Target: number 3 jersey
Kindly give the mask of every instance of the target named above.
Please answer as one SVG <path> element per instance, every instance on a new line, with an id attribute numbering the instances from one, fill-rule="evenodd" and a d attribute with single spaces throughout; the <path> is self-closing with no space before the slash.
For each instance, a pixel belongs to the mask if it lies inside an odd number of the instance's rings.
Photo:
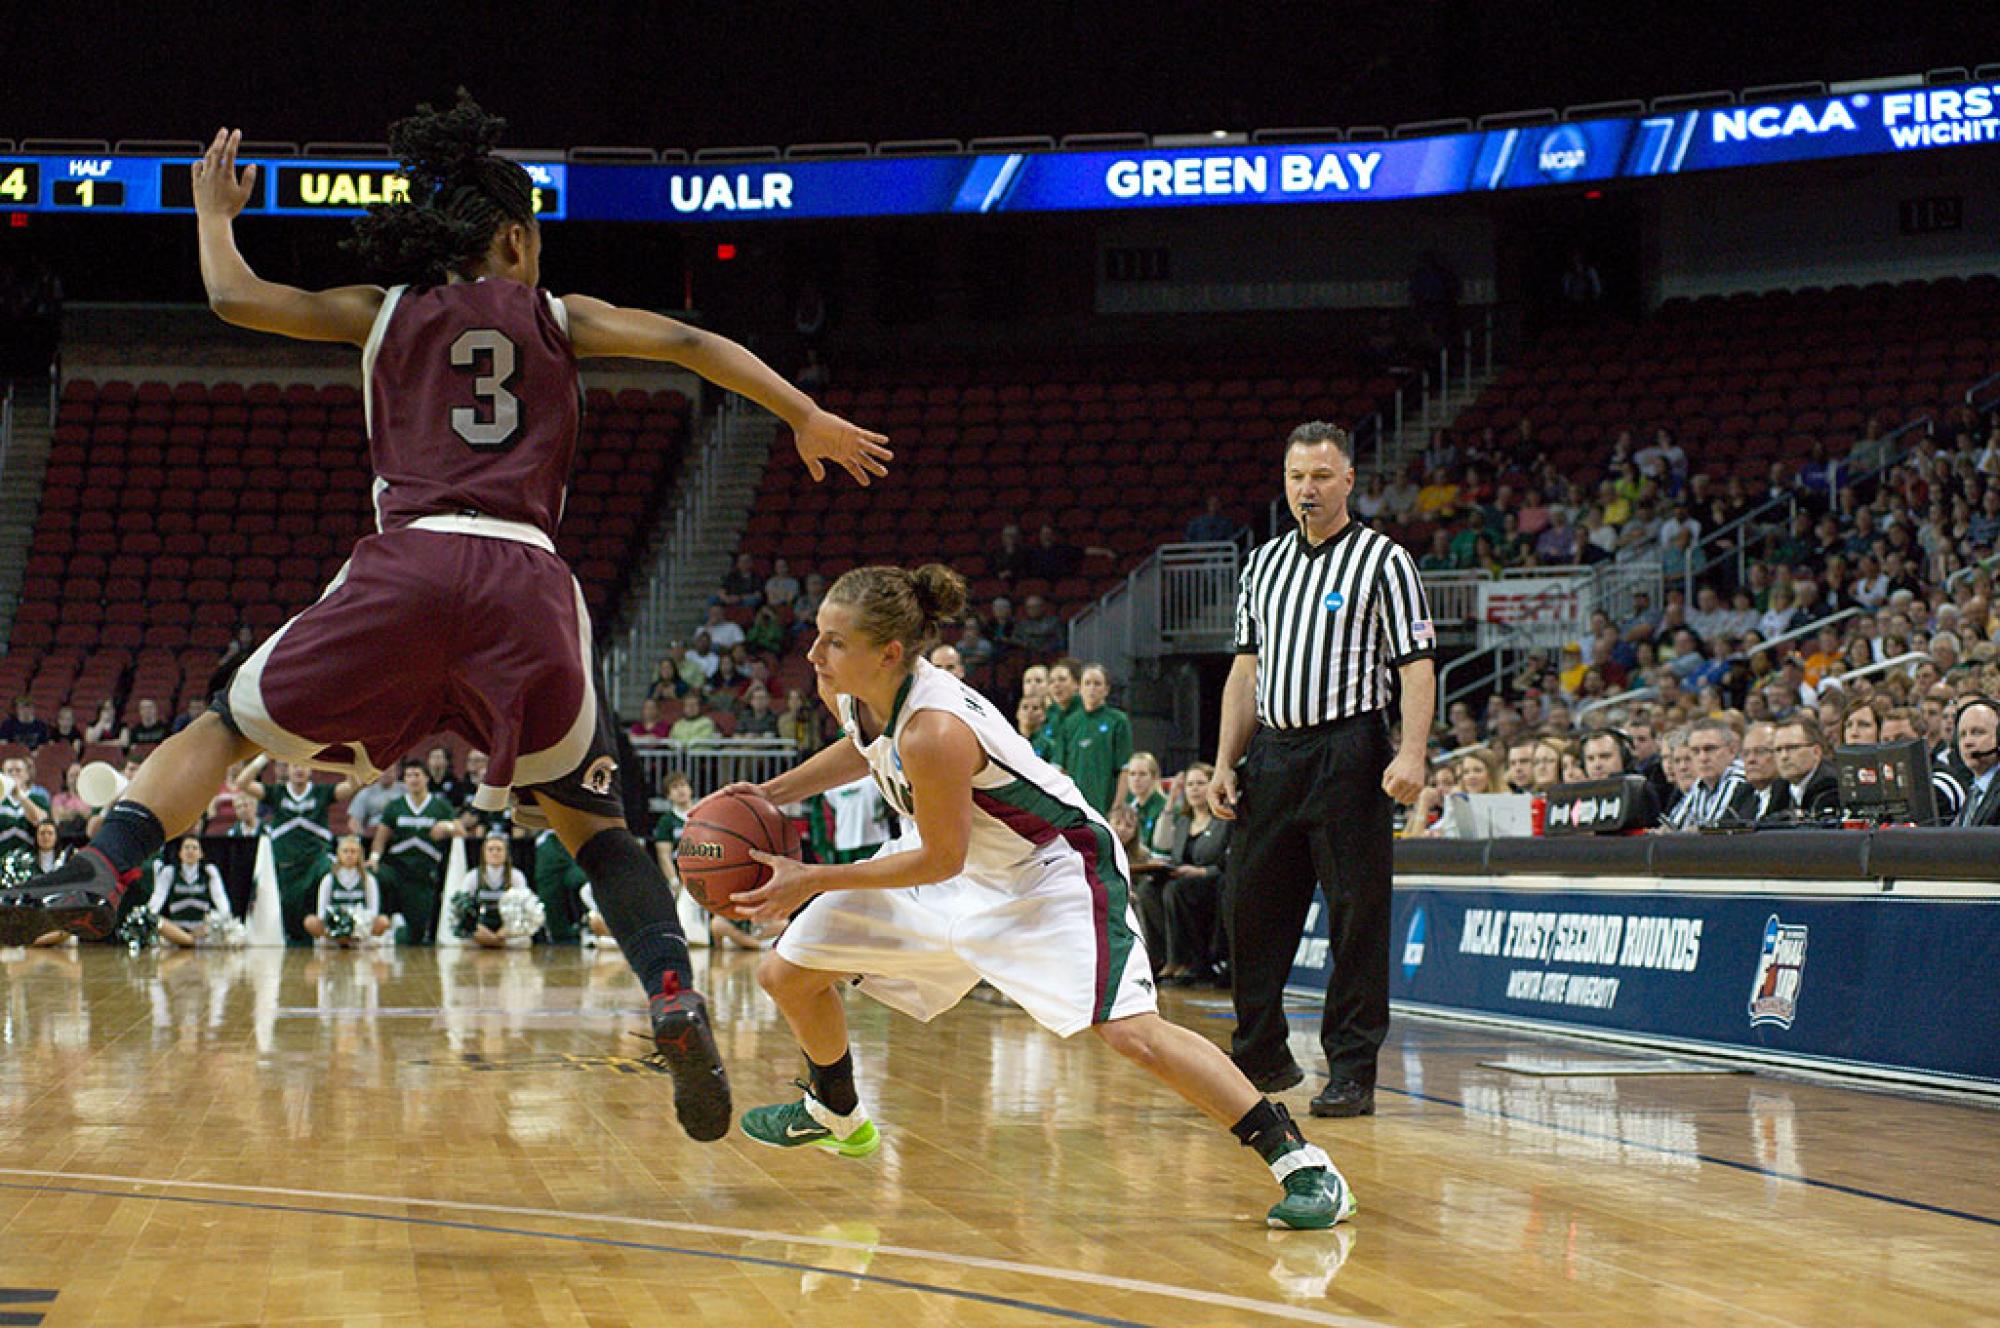
<path id="1" fill-rule="evenodd" d="M 900 737 L 913 716 L 926 710 L 941 710 L 968 725 L 986 755 L 986 765 L 971 778 L 974 811 L 963 876 L 991 886 L 1011 887 L 1034 878 L 1026 869 L 1053 856 L 1076 854 L 1092 872 L 1112 870 L 1121 881 L 1128 876 L 1123 850 L 1107 823 L 1092 809 L 1070 777 L 1041 758 L 989 700 L 952 675 L 919 658 L 909 679 L 904 683 L 882 733 L 869 742 L 857 721 L 854 697 L 838 696 L 838 715 L 849 738 L 867 758 L 873 778 L 890 806 L 909 823 L 887 852 L 906 847 L 915 839 L 915 803 L 899 750 Z"/>
<path id="2" fill-rule="evenodd" d="M 531 525 L 553 539 L 561 518 L 581 415 L 578 373 L 562 302 L 547 292 L 502 277 L 424 287 L 393 286 L 387 293 L 363 352 L 363 383 L 378 530 L 398 529 L 422 517 L 474 514 Z"/>

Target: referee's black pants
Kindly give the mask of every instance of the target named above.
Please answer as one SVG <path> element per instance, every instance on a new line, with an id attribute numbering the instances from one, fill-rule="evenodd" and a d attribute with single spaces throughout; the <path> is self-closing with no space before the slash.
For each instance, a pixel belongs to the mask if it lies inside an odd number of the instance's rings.
<path id="1" fill-rule="evenodd" d="M 1254 1079 L 1292 1065 L 1283 992 L 1318 883 L 1326 889 L 1332 970 L 1320 1034 L 1332 1079 L 1374 1086 L 1377 1054 L 1387 1034 L 1393 828 L 1391 801 L 1380 786 L 1391 753 L 1385 712 L 1376 711 L 1303 730 L 1258 730 L 1239 773 L 1238 827 L 1232 848 L 1229 907 L 1232 974 L 1236 1020 L 1231 1056 Z"/>

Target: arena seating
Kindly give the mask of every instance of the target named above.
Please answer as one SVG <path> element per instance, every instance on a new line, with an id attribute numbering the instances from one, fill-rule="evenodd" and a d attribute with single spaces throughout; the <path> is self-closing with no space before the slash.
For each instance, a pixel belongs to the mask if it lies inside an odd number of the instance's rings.
<path id="1" fill-rule="evenodd" d="M 86 721 L 102 698 L 117 696 L 129 723 L 140 698 L 154 698 L 168 717 L 207 682 L 218 655 L 239 622 L 266 633 L 316 597 L 372 523 L 361 401 L 352 386 L 74 380 L 64 385 L 38 522 L 8 651 L 0 666 L 0 695 L 31 694 L 44 716 L 68 702 Z M 575 568 L 597 619 L 616 611 L 619 588 L 646 536 L 650 513 L 678 462 L 687 430 L 688 401 L 680 393 L 592 390 L 559 547 Z"/>
<path id="2" fill-rule="evenodd" d="M 847 375 L 822 395 L 827 408 L 889 435 L 898 459 L 892 475 L 862 498 L 843 483 L 816 484 L 780 451 L 767 469 L 741 547 L 763 561 L 784 555 L 795 572 L 834 575 L 859 562 L 945 560 L 966 575 L 980 611 L 996 595 L 1042 594 L 1060 617 L 1071 615 L 1105 592 L 1159 544 L 1179 539 L 1210 493 L 1222 494 L 1226 512 L 1249 524 L 1275 491 L 1278 440 L 1300 421 L 1320 417 L 1350 424 L 1381 410 L 1397 389 L 1396 379 L 1326 351 L 1283 350 L 1258 354 L 1234 347 L 1227 351 L 1081 351 L 1055 360 L 952 359 L 885 365 Z M 1068 544 L 1110 548 L 1116 559 L 1088 558 L 1080 574 L 1053 584 L 1030 581 L 1008 586 L 989 573 L 1002 525 L 1017 524 L 1030 545 L 1046 520 Z M 809 687 L 810 674 L 794 656 L 779 669 L 782 684 Z"/>
<path id="3" fill-rule="evenodd" d="M 1557 468 L 1588 487 L 1603 477 L 1601 463 L 1618 430 L 1631 427 L 1640 446 L 1658 426 L 1673 430 L 1698 470 L 1762 480 L 1773 460 L 1802 461 L 1819 442 L 1842 451 L 1878 413 L 1889 428 L 1954 401 L 2000 363 L 2000 277 L 1980 277 L 1669 300 L 1643 323 L 1597 322 L 1559 329 L 1514 363 L 1457 419 L 1456 433 L 1475 439 L 1484 428 L 1510 429 L 1525 415 Z"/>

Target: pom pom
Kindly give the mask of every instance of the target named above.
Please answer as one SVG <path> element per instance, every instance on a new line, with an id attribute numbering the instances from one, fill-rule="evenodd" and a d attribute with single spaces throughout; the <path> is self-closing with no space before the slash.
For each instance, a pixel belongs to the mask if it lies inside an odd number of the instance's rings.
<path id="1" fill-rule="evenodd" d="M 475 891 L 462 890 L 453 894 L 450 900 L 449 911 L 453 934 L 461 938 L 470 938 L 477 929 L 480 907 Z"/>
<path id="2" fill-rule="evenodd" d="M 336 907 L 330 909 L 324 921 L 327 938 L 337 940 L 351 939 L 357 932 L 357 920 L 353 912 L 345 908 Z"/>
<path id="3" fill-rule="evenodd" d="M 15 849 L 0 860 L 0 889 L 18 886 L 37 874 L 35 859 L 26 849 Z"/>
<path id="4" fill-rule="evenodd" d="M 158 929 L 158 916 L 151 910 L 142 906 L 133 910 L 120 923 L 115 934 L 116 939 L 126 945 L 130 953 L 136 954 L 154 943 Z"/>
<path id="5" fill-rule="evenodd" d="M 546 911 L 541 899 L 525 886 L 514 886 L 504 892 L 499 902 L 499 914 L 506 933 L 510 937 L 531 937 L 541 930 L 546 920 Z"/>
<path id="6" fill-rule="evenodd" d="M 225 948 L 242 948 L 248 945 L 248 932 L 244 922 L 232 916 L 210 920 L 201 938 L 201 944 L 206 947 Z"/>

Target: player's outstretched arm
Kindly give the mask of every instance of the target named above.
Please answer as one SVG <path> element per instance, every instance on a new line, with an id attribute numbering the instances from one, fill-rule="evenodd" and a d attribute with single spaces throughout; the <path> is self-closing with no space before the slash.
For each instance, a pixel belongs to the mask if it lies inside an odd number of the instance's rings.
<path id="1" fill-rule="evenodd" d="M 619 307 L 586 295 L 564 296 L 572 347 L 578 357 L 619 356 L 678 363 L 724 388 L 749 398 L 783 420 L 792 430 L 797 448 L 815 481 L 823 479 L 827 460 L 840 466 L 865 488 L 872 475 L 886 475 L 886 462 L 893 457 L 884 436 L 860 428 L 824 410 L 748 350 L 734 341 L 647 311 Z"/>
<path id="2" fill-rule="evenodd" d="M 761 785 L 750 784 L 730 785 L 725 791 L 754 792 L 780 806 L 801 801 L 831 789 L 851 783 L 870 774 L 867 760 L 852 742 L 844 735 L 790 770 Z"/>
<path id="3" fill-rule="evenodd" d="M 257 167 L 249 164 L 239 176 L 235 163 L 242 132 L 220 130 L 206 152 L 192 167 L 194 198 L 198 222 L 200 267 L 212 310 L 228 323 L 303 340 L 345 342 L 359 347 L 365 344 L 385 295 L 381 287 L 356 285 L 315 292 L 263 280 L 254 273 L 235 246 L 232 221 L 247 202 L 256 183 Z"/>

